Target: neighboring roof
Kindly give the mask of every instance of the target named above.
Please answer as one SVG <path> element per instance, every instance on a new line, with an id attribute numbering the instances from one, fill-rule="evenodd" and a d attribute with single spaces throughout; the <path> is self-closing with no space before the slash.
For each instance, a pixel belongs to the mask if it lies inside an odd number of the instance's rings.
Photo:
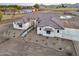
<path id="1" fill-rule="evenodd" d="M 24 10 L 20 10 L 25 13 L 29 13 L 32 12 L 32 9 L 22 9 Z"/>
<path id="2" fill-rule="evenodd" d="M 30 21 L 30 19 L 26 17 L 22 17 L 20 18 L 19 18 L 13 22 L 17 23 L 21 23 L 24 24 Z"/>

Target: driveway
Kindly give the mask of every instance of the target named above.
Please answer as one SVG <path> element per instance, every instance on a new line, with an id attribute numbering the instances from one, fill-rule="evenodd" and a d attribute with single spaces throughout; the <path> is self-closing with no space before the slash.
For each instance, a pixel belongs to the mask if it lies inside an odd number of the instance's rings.
<path id="1" fill-rule="evenodd" d="M 63 33 L 61 38 L 65 38 L 66 39 L 75 41 L 79 41 L 79 29 L 67 28 L 66 27 L 64 31 L 63 29 Z"/>

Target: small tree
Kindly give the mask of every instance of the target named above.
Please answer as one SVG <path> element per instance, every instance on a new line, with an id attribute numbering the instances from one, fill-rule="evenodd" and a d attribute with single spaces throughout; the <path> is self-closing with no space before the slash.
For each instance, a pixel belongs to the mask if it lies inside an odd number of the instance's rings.
<path id="1" fill-rule="evenodd" d="M 36 4 L 32 7 L 36 7 L 34 8 L 39 9 L 40 5 L 39 7 L 39 4 Z"/>

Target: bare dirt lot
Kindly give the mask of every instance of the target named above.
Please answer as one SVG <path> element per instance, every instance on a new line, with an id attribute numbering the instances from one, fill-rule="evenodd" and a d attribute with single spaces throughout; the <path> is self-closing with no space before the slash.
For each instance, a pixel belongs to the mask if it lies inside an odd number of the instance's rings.
<path id="1" fill-rule="evenodd" d="M 65 20 L 61 20 L 64 22 L 64 26 L 70 28 L 79 29 L 79 16 L 74 16 L 76 17 L 69 19 Z"/>
<path id="2" fill-rule="evenodd" d="M 5 30 L 0 30 L 0 34 L 2 34 L 0 36 L 2 36 L 2 37 L 0 37 L 0 55 L 4 56 L 5 55 L 5 56 L 28 56 L 29 54 L 30 56 L 54 56 L 55 54 L 56 56 L 64 56 L 64 55 L 75 55 L 75 51 L 74 51 L 74 48 L 72 43 L 72 41 L 64 40 L 63 39 L 58 39 L 58 38 L 47 38 L 47 37 L 44 37 L 36 34 L 36 30 L 35 29 L 30 32 L 29 33 L 25 38 L 17 37 L 17 38 L 13 38 L 12 34 L 13 32 L 17 32 L 15 33 L 18 36 L 16 33 L 18 33 L 19 34 L 20 31 L 16 30 L 15 29 L 13 30 L 13 28 L 9 28 L 8 24 L 7 26 L 2 26 L 1 28 Z M 7 32 L 7 29 L 11 33 L 11 36 L 9 36 L 6 34 L 6 36 L 3 35 L 4 34 L 4 32 Z M 5 29 L 4 27 L 6 27 Z M 12 32 L 12 31 L 14 31 Z M 8 27 L 8 28 L 7 27 Z M 12 31 L 11 30 L 12 30 Z"/>
<path id="3" fill-rule="evenodd" d="M 25 42 L 24 40 L 18 39 L 11 39 L 7 41 L 2 43 L 1 45 L 0 43 L 0 48 L 1 46 L 0 51 L 0 55 L 1 55 L 5 56 L 3 55 L 11 56 L 18 56 L 16 55 L 21 56 L 28 56 L 26 55 L 35 56 L 51 56 L 58 55 L 56 56 L 61 55 L 59 56 L 64 55 L 69 55 L 67 53 L 62 51 L 60 52 L 59 52 L 54 49 L 42 46 L 42 45 L 31 42 Z M 74 56 L 74 53 L 73 54 Z"/>

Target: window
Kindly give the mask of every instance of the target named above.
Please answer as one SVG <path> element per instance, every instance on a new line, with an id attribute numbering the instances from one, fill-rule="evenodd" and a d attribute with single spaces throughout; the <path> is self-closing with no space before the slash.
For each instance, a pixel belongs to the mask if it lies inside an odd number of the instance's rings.
<path id="1" fill-rule="evenodd" d="M 57 33 L 59 33 L 59 30 L 57 30 Z"/>
<path id="2" fill-rule="evenodd" d="M 41 28 L 40 29 L 41 31 Z"/>
<path id="3" fill-rule="evenodd" d="M 22 23 L 18 23 L 18 26 L 22 28 Z"/>
<path id="4" fill-rule="evenodd" d="M 50 34 L 52 32 L 50 31 L 46 31 L 47 34 Z"/>

